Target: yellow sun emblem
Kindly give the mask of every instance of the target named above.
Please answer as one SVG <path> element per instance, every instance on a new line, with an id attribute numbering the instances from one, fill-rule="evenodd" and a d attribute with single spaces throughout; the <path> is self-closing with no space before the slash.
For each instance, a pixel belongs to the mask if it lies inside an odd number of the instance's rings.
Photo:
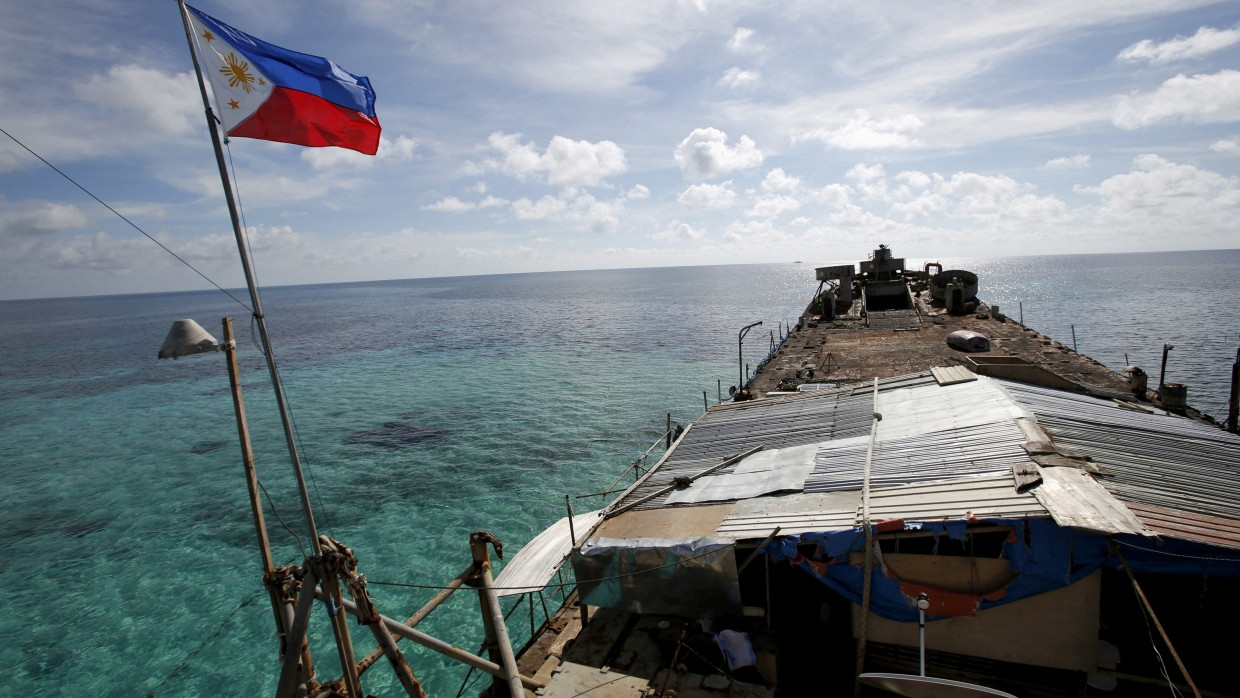
<path id="1" fill-rule="evenodd" d="M 251 85 L 255 80 L 255 76 L 251 73 L 248 63 L 237 58 L 235 54 L 230 52 L 225 59 L 226 65 L 220 68 L 220 72 L 228 77 L 229 86 L 235 88 L 239 86 L 248 94 L 255 88 Z"/>

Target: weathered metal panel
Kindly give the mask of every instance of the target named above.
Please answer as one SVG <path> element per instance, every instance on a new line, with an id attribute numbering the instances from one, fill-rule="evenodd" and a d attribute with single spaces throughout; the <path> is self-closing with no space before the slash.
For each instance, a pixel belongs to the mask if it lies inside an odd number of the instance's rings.
<path id="1" fill-rule="evenodd" d="M 552 578 L 568 556 L 572 548 L 571 532 L 580 541 L 584 539 L 590 528 L 600 521 L 602 510 L 574 515 L 571 530 L 568 517 L 564 517 L 523 546 L 516 555 L 505 563 L 495 581 L 498 595 L 502 596 L 519 594 L 542 589 Z"/>
<path id="2" fill-rule="evenodd" d="M 1217 517 L 1172 510 L 1154 506 L 1128 502 L 1127 507 L 1149 528 L 1162 535 L 1240 549 L 1240 522 Z"/>
<path id="3" fill-rule="evenodd" d="M 1043 517 L 1049 514 L 1033 495 L 1016 492 L 1009 473 L 996 476 L 957 478 L 945 481 L 919 483 L 914 485 L 893 487 L 875 487 L 871 490 L 870 513 L 872 521 L 890 518 L 903 518 L 909 521 L 928 521 L 957 520 L 971 517 L 998 517 L 1009 518 L 1030 516 Z M 855 522 L 860 525 L 860 511 Z"/>
<path id="4" fill-rule="evenodd" d="M 1128 533 L 1148 536 L 1155 535 L 1143 525 L 1131 511 L 1117 500 L 1088 473 L 1073 467 L 1048 467 L 1039 469 L 1043 482 L 1029 491 L 1048 510 L 1058 525 L 1105 534 Z"/>
<path id="5" fill-rule="evenodd" d="M 1240 526 L 1240 444 L 1240 437 L 1187 418 L 1163 412 L 1146 413 L 1125 409 L 1108 400 L 1070 394 L 1016 382 L 1000 381 L 1005 389 L 1036 414 L 1039 423 L 1053 438 L 1056 446 L 1090 458 L 1105 470 L 1096 480 L 1123 503 L 1208 517 Z"/>

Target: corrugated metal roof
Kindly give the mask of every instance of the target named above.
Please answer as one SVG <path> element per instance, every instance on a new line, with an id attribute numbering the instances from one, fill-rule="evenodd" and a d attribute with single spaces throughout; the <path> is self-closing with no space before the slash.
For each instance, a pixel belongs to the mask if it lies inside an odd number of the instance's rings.
<path id="1" fill-rule="evenodd" d="M 1059 525 L 1105 534 L 1124 533 L 1149 536 L 1153 535 L 1132 512 L 1112 496 L 1090 474 L 1073 467 L 1038 468 L 1043 481 L 1030 491 L 1048 511 Z"/>
<path id="2" fill-rule="evenodd" d="M 860 497 L 859 491 L 821 494 L 797 494 L 774 497 L 764 497 L 736 502 L 734 509 L 724 520 L 717 530 L 717 535 L 739 540 L 764 538 L 779 526 L 781 535 L 851 529 L 855 526 Z"/>
<path id="3" fill-rule="evenodd" d="M 1185 418 L 1123 410 L 1109 401 L 985 377 L 969 382 L 941 386 L 929 372 L 880 382 L 877 409 L 884 417 L 879 423 L 871 465 L 871 520 L 894 517 L 933 520 L 978 516 L 1053 516 L 1059 524 L 1106 532 L 1149 534 L 1151 529 L 1190 538 L 1186 526 L 1177 526 L 1159 511 L 1191 515 L 1208 529 L 1195 539 L 1240 543 L 1240 438 Z M 769 451 L 814 452 L 814 467 L 804 480 L 803 495 L 754 496 L 797 489 L 805 458 L 793 458 L 787 472 L 774 472 L 743 460 L 695 481 L 693 496 L 661 494 L 639 504 L 638 509 L 674 507 L 678 498 L 738 502 L 717 533 L 735 539 L 764 536 L 779 525 L 788 533 L 847 528 L 857 523 L 857 508 L 811 498 L 821 496 L 859 497 L 875 404 L 871 385 L 728 406 L 705 414 L 657 466 L 623 496 L 618 505 L 630 504 L 670 486 L 676 478 L 696 475 L 758 445 L 766 448 L 759 461 L 783 462 Z M 1019 428 L 1035 417 L 1061 450 L 1092 458 L 1105 471 L 1096 481 L 1061 457 L 1066 466 L 1042 469 L 1044 483 L 1026 495 L 1015 492 L 1012 466 L 1034 466 L 1024 446 L 1034 437 Z M 1124 505 L 1134 503 L 1135 518 Z"/>
<path id="4" fill-rule="evenodd" d="M 871 491 L 870 515 L 873 522 L 895 517 L 913 521 L 935 521 L 964 519 L 970 517 L 1002 517 L 1047 516 L 1047 511 L 1032 494 L 1016 492 L 1010 472 L 1004 474 L 980 477 L 955 478 L 951 480 L 892 487 L 874 487 Z M 860 513 L 855 525 L 861 525 Z"/>
<path id="5" fill-rule="evenodd" d="M 1039 424 L 1053 437 L 1056 445 L 1094 460 L 1106 470 L 1096 479 L 1114 496 L 1131 507 L 1149 528 L 1182 537 L 1219 542 L 1240 548 L 1240 455 L 1240 437 L 1188 418 L 1162 412 L 1144 413 L 1122 408 L 1110 401 L 1008 381 L 1000 381 L 1005 389 L 1036 414 Z M 1197 517 L 1218 523 L 1213 532 L 1194 535 L 1191 524 L 1169 526 L 1169 520 L 1178 516 L 1183 522 Z"/>

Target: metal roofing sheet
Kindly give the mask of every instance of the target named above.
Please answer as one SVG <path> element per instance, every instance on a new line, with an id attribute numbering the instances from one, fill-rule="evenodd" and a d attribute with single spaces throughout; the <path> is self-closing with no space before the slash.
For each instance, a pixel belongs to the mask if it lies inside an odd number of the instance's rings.
<path id="1" fill-rule="evenodd" d="M 1194 514 L 1141 504 L 1129 503 L 1128 507 L 1144 524 L 1157 533 L 1169 536 L 1197 541 L 1209 544 L 1240 548 L 1240 522 L 1216 517 Z"/>
<path id="2" fill-rule="evenodd" d="M 1000 381 L 1004 388 L 1037 415 L 1038 422 L 1053 437 L 1056 445 L 1093 459 L 1106 470 L 1097 480 L 1121 502 L 1213 518 L 1240 524 L 1240 441 L 1240 437 L 1185 417 L 1158 412 L 1148 414 L 1122 408 L 1110 401 L 1067 393 L 1010 381 Z"/>
<path id="3" fill-rule="evenodd" d="M 819 494 L 796 494 L 773 497 L 764 497 L 738 502 L 718 528 L 717 535 L 739 540 L 764 538 L 779 526 L 781 535 L 851 529 L 856 525 L 856 514 L 860 499 L 860 492 L 844 492 Z"/>
<path id="4" fill-rule="evenodd" d="M 872 522 L 890 518 L 903 518 L 909 521 L 934 521 L 966 519 L 970 517 L 1000 517 L 1047 516 L 1047 511 L 1033 495 L 1016 492 L 1011 475 L 1007 474 L 964 478 L 933 482 L 923 482 L 913 485 L 872 488 L 870 500 L 870 515 Z M 861 523 L 859 512 L 856 524 Z"/>
<path id="5" fill-rule="evenodd" d="M 564 517 L 526 544 L 504 565 L 494 583 L 500 596 L 513 595 L 543 589 L 555 574 L 571 551 L 573 542 L 570 535 L 569 517 Z M 574 515 L 571 532 L 580 540 L 586 538 L 586 532 L 600 520 L 601 510 Z"/>
<path id="6" fill-rule="evenodd" d="M 1112 496 L 1088 473 L 1073 467 L 1038 468 L 1043 481 L 1030 491 L 1048 511 L 1059 525 L 1105 534 L 1125 533 L 1149 536 L 1153 535 L 1131 511 Z"/>

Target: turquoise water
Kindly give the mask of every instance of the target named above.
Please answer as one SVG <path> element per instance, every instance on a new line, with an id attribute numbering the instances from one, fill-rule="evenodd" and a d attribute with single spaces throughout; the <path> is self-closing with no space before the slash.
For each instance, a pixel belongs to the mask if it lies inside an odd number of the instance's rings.
<path id="1" fill-rule="evenodd" d="M 816 289 L 812 265 L 787 264 L 531 274 L 278 288 L 265 290 L 264 306 L 307 467 L 319 530 L 353 547 L 382 613 L 403 619 L 423 604 L 433 591 L 381 582 L 435 586 L 451 580 L 469 561 L 468 534 L 484 528 L 503 540 L 509 555 L 564 512 L 564 496 L 601 491 L 662 434 L 668 417 L 687 424 L 738 379 L 737 330 L 760 320 L 745 340 L 745 361 L 755 366 Z M 218 336 L 220 316 L 236 317 L 246 401 L 261 480 L 281 517 L 299 534 L 304 528 L 264 365 L 251 337 L 247 310 L 217 292 L 0 302 L 0 496 L 0 637 L 0 663 L 14 695 L 260 695 L 273 693 L 277 671 L 274 632 L 259 573 L 222 354 L 158 362 L 155 354 L 173 319 L 193 317 Z M 1022 301 L 1026 323 L 1070 345 L 1073 324 L 1080 350 L 1113 367 L 1123 366 L 1125 351 L 1155 376 L 1164 340 L 1175 344 L 1167 379 L 1188 383 L 1190 402 L 1208 411 L 1226 398 L 1226 382 L 1237 344 L 1240 251 L 941 261 L 979 272 L 982 295 L 1014 317 Z M 433 614 L 420 629 L 474 652 L 483 638 L 477 601 L 463 594 Z M 412 645 L 405 652 L 432 696 L 455 695 L 465 679 L 464 669 Z M 301 560 L 299 543 L 268 510 L 267 517 L 278 564 Z M 313 645 L 320 678 L 339 675 L 329 633 L 320 622 Z M 368 693 L 397 695 L 387 667 L 378 666 L 363 678 Z M 513 614 L 514 642 L 528 636 L 528 609 Z M 352 626 L 360 654 L 372 646 L 362 627 Z M 579 511 L 594 501 L 573 500 Z"/>

